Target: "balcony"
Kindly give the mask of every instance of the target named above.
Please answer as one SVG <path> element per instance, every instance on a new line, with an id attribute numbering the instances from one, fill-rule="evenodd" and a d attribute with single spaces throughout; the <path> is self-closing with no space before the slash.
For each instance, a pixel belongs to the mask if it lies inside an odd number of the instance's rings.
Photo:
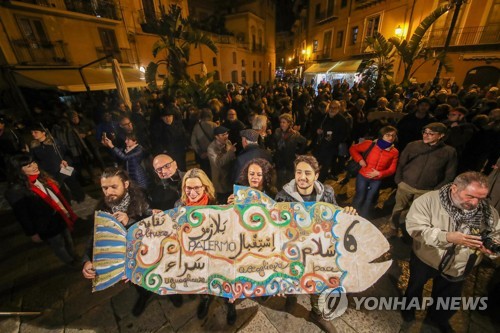
<path id="1" fill-rule="evenodd" d="M 82 14 L 90 15 L 94 17 L 105 18 L 116 20 L 120 20 L 121 19 L 118 8 L 116 5 L 115 0 L 99 0 L 97 1 L 83 0 L 19 0 L 15 1 L 11 0 L 10 3 L 24 3 L 37 6 L 45 7 L 62 10 L 65 10 Z"/>
<path id="2" fill-rule="evenodd" d="M 322 11 L 316 14 L 315 19 L 315 23 L 318 25 L 320 25 L 328 23 L 336 19 L 338 19 L 338 14 L 336 13 L 337 12 L 332 10 L 330 11 Z"/>
<path id="3" fill-rule="evenodd" d="M 162 14 L 159 12 L 151 11 L 139 10 L 139 24 L 140 24 L 143 31 L 143 32 L 148 33 L 156 33 L 157 31 L 156 24 L 161 18 Z"/>
<path id="4" fill-rule="evenodd" d="M 354 8 L 355 10 L 359 10 L 367 8 L 378 4 L 382 2 L 385 2 L 385 0 L 355 0 L 354 3 Z"/>
<path id="5" fill-rule="evenodd" d="M 105 56 L 110 55 L 114 58 L 118 60 L 119 63 L 128 64 L 134 64 L 134 60 L 132 50 L 123 48 L 117 49 L 105 49 L 101 47 L 97 47 L 99 48 L 96 48 L 97 58 L 101 58 Z M 105 62 L 111 63 L 112 59 L 108 58 Z"/>
<path id="6" fill-rule="evenodd" d="M 462 46 L 483 45 L 483 46 L 492 45 L 497 47 L 500 42 L 500 24 L 492 24 L 485 26 L 455 28 L 450 42 L 450 46 L 458 47 Z M 437 29 L 429 32 L 424 38 L 424 46 L 431 48 L 435 48 L 444 47 L 449 28 L 445 28 L 443 29 Z"/>
<path id="7" fill-rule="evenodd" d="M 18 40 L 13 40 L 11 44 L 19 64 L 55 65 L 67 65 L 70 63 L 66 49 L 67 44 L 62 41 L 48 42 L 50 41 L 31 41 L 29 42 L 23 39 Z"/>

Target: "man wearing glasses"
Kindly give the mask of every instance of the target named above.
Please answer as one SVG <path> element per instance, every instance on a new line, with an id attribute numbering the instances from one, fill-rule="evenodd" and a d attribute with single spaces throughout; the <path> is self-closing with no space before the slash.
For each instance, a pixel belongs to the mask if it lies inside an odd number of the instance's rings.
<path id="1" fill-rule="evenodd" d="M 182 179 L 185 173 L 178 169 L 176 161 L 172 159 L 169 155 L 163 154 L 158 154 L 153 160 L 153 167 L 157 176 L 155 184 L 149 190 L 151 205 L 152 208 L 164 211 L 173 208 L 176 201 L 180 198 L 182 190 L 181 189 Z"/>
<path id="2" fill-rule="evenodd" d="M 151 149 L 151 145 L 148 137 L 146 131 L 135 131 L 134 125 L 130 118 L 125 116 L 120 119 L 119 124 L 119 129 L 115 141 L 110 135 L 108 138 L 112 140 L 114 145 L 120 148 L 125 148 L 125 140 L 127 134 L 136 133 L 137 141 L 145 150 L 149 151 Z"/>
<path id="3" fill-rule="evenodd" d="M 454 147 L 449 146 L 444 143 L 444 138 L 447 132 L 447 126 L 438 122 L 433 122 L 424 127 L 422 133 L 422 140 L 410 142 L 402 152 L 400 156 L 395 176 L 395 181 L 398 186 L 396 194 L 396 201 L 391 218 L 391 236 L 397 236 L 400 223 L 400 218 L 403 211 L 408 209 L 413 201 L 424 193 L 440 188 L 444 185 L 453 181 L 457 168 L 457 153 Z"/>

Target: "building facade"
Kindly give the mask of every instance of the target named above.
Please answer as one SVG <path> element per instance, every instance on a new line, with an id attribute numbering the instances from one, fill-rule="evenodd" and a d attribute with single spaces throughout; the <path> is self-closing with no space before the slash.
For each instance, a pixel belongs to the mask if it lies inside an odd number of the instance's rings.
<path id="1" fill-rule="evenodd" d="M 362 66 L 362 59 L 370 58 L 369 51 L 365 42 L 366 37 L 373 36 L 375 32 L 379 32 L 387 38 L 394 37 L 409 40 L 421 21 L 439 6 L 450 4 L 447 0 L 311 0 L 297 2 L 297 20 L 294 26 L 295 32 L 295 50 L 290 56 L 297 58 L 299 64 L 303 64 L 305 77 L 319 79 L 327 77 L 335 79 L 353 78 L 360 69 L 357 65 Z M 454 1 L 461 4 L 456 25 L 452 33 L 450 46 L 447 53 L 454 72 L 447 73 L 443 71 L 440 76 L 442 85 L 453 82 L 460 84 L 479 83 L 483 85 L 498 83 L 499 75 L 498 62 L 500 58 L 497 51 L 500 43 L 500 0 L 473 0 L 471 1 Z M 443 49 L 456 4 L 431 26 L 424 38 L 424 46 L 439 52 Z M 438 63 L 429 62 L 422 64 L 418 61 L 413 68 L 419 68 L 411 78 L 420 83 L 434 79 Z M 399 84 L 403 76 L 403 68 L 397 55 L 394 81 Z"/>
<path id="2" fill-rule="evenodd" d="M 159 53 L 155 59 L 152 52 L 153 46 L 160 38 L 147 28 L 148 23 L 155 21 L 173 4 L 181 6 L 183 17 L 201 18 L 216 14 L 216 1 L 175 0 L 7 0 L 0 3 L 0 90 L 3 96 L 2 108 L 22 105 L 27 109 L 20 87 L 39 89 L 55 89 L 68 92 L 79 92 L 110 89 L 115 88 L 111 72 L 111 59 L 116 58 L 121 65 L 128 87 L 145 87 L 144 71 L 150 62 L 165 59 L 165 54 Z M 216 72 L 215 79 L 250 84 L 274 80 L 275 62 L 275 6 L 272 0 L 237 1 L 230 6 L 231 10 L 224 14 L 226 33 L 211 33 L 219 51 L 216 55 L 206 47 L 199 47 L 191 51 L 190 63 L 200 65 L 189 66 L 189 72 L 193 77 L 204 74 L 206 70 Z M 166 70 L 160 66 L 159 73 L 164 75 Z"/>

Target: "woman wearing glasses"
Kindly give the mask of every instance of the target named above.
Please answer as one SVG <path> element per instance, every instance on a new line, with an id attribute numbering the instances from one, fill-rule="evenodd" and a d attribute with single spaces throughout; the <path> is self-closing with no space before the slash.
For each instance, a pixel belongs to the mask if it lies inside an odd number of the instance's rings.
<path id="1" fill-rule="evenodd" d="M 198 168 L 194 168 L 187 171 L 182 180 L 182 191 L 181 198 L 175 203 L 175 207 L 184 206 L 198 206 L 213 205 L 217 203 L 215 197 L 215 189 L 212 183 L 204 171 Z M 197 315 L 199 319 L 205 318 L 208 313 L 209 306 L 214 296 L 206 295 L 201 295 L 201 299 L 197 311 Z M 235 322 L 237 317 L 235 305 L 226 299 L 227 311 L 227 323 L 232 326 Z"/>
<path id="2" fill-rule="evenodd" d="M 382 179 L 391 176 L 395 173 L 399 156 L 399 151 L 394 147 L 394 143 L 397 137 L 397 129 L 392 126 L 386 126 L 379 130 L 378 139 L 373 141 L 367 140 L 351 146 L 349 150 L 352 157 L 361 167 L 356 179 L 356 191 L 353 201 L 353 205 L 362 217 L 368 218 L 373 202 L 374 198 L 377 197 Z"/>

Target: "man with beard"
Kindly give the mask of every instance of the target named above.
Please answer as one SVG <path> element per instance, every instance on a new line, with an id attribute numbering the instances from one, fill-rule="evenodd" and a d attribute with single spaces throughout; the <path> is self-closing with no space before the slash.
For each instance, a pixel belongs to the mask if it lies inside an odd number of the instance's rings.
<path id="1" fill-rule="evenodd" d="M 320 169 L 318 162 L 313 156 L 307 155 L 300 155 L 294 160 L 295 174 L 295 179 L 284 185 L 282 190 L 276 196 L 275 200 L 278 202 L 324 202 L 337 205 L 332 187 L 318 181 Z M 331 322 L 323 318 L 320 310 L 325 308 L 325 304 L 321 303 L 320 298 L 318 294 L 311 294 L 311 303 L 312 309 L 310 313 L 310 318 L 318 327 L 327 332 L 336 332 L 335 328 Z M 286 295 L 285 309 L 290 312 L 297 302 L 297 297 L 293 295 Z M 343 211 L 349 214 L 357 214 L 355 209 L 351 207 L 345 207 Z"/>
<path id="2" fill-rule="evenodd" d="M 488 178 L 483 174 L 476 172 L 466 172 L 457 176 L 452 183 L 447 184 L 438 189 L 424 194 L 414 201 L 406 218 L 406 227 L 413 240 L 413 246 L 409 264 L 410 274 L 407 289 L 405 295 L 407 309 L 402 310 L 402 316 L 406 323 L 415 320 L 415 308 L 408 304 L 421 304 L 423 288 L 429 279 L 433 279 L 431 295 L 433 302 L 427 309 L 425 324 L 436 326 L 442 332 L 453 332 L 449 320 L 457 310 L 453 306 L 447 308 L 439 305 L 443 300 L 448 304 L 453 304 L 455 299 L 460 299 L 463 284 L 465 279 L 475 266 L 479 264 L 483 255 L 492 255 L 492 245 L 499 246 L 495 238 L 500 232 L 500 226 L 498 212 L 487 202 L 488 190 Z M 489 241 L 485 241 L 484 236 L 489 237 Z"/>
<path id="3" fill-rule="evenodd" d="M 97 205 L 96 210 L 105 211 L 112 214 L 121 223 L 128 229 L 134 224 L 148 216 L 150 212 L 149 206 L 142 191 L 131 182 L 129 176 L 124 170 L 114 167 L 110 167 L 105 169 L 100 179 L 102 189 L 104 196 L 103 200 Z M 84 277 L 91 280 L 97 276 L 92 261 L 92 255 L 93 235 L 88 244 L 83 258 L 84 264 L 82 272 Z M 134 285 L 139 295 L 138 299 L 133 307 L 132 314 L 137 317 L 144 311 L 147 300 L 151 297 L 152 293 L 138 286 Z"/>

